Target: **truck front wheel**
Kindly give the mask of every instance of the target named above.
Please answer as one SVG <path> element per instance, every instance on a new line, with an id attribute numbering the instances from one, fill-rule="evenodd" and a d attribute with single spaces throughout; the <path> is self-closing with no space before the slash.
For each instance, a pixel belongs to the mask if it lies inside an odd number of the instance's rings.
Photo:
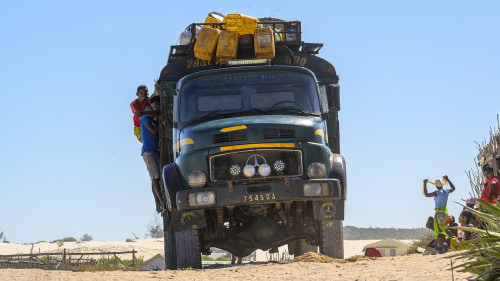
<path id="1" fill-rule="evenodd" d="M 171 220 L 168 212 L 163 214 L 164 232 L 164 241 L 165 261 L 165 265 L 166 269 L 171 270 L 176 270 L 177 268 L 176 246 L 175 243 L 175 233 L 173 228 L 173 224 Z"/>
<path id="2" fill-rule="evenodd" d="M 320 222 L 320 253 L 333 258 L 339 259 L 343 259 L 344 257 L 343 229 L 343 220 L 324 220 Z"/>
<path id="3" fill-rule="evenodd" d="M 175 232 L 175 240 L 177 256 L 177 268 L 182 269 L 188 268 L 190 267 L 194 269 L 202 269 L 201 259 L 201 255 L 199 235 L 199 230 L 190 230 Z"/>

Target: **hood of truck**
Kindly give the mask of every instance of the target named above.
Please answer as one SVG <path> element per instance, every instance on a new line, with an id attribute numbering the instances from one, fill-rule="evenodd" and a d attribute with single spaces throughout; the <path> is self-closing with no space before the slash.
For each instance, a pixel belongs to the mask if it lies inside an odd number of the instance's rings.
<path id="1" fill-rule="evenodd" d="M 174 149 L 179 149 L 180 155 L 196 150 L 203 149 L 208 149 L 212 154 L 224 151 L 253 148 L 259 147 L 298 147 L 303 142 L 313 142 L 326 144 L 323 120 L 319 117 L 288 115 L 251 115 L 231 118 L 218 119 L 205 122 L 187 125 L 178 129 L 179 135 L 177 142 L 174 145 Z"/>

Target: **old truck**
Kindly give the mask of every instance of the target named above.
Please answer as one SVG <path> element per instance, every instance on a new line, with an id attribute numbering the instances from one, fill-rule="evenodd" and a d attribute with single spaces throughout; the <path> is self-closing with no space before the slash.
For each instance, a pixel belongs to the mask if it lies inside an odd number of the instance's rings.
<path id="1" fill-rule="evenodd" d="M 258 25 L 271 26 L 280 38 L 275 43 L 276 53 L 274 59 L 257 59 L 253 57 L 252 38 L 245 35 L 239 38 L 238 58 L 222 63 L 197 59 L 192 52 L 196 39 L 195 26 L 204 24 L 192 24 L 193 35 L 190 44 L 171 46 L 168 62 L 161 72 L 155 90 L 161 97 L 160 147 L 165 210 L 163 214 L 166 267 L 172 269 L 192 267 L 201 269 L 201 254 L 208 255 L 212 246 L 226 250 L 239 257 L 247 256 L 257 249 L 276 251 L 279 246 L 288 245 L 289 254 L 298 255 L 310 251 L 316 251 L 334 258 L 343 258 L 343 224 L 346 195 L 346 163 L 340 152 L 338 113 L 340 109 L 339 78 L 332 64 L 317 55 L 323 44 L 306 43 L 301 40 L 301 21 L 269 21 L 261 20 Z"/>

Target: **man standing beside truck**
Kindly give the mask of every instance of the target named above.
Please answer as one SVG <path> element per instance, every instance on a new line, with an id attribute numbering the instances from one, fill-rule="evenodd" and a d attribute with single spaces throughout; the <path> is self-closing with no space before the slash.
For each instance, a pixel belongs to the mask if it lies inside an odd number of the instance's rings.
<path id="1" fill-rule="evenodd" d="M 142 142 L 141 133 L 141 128 L 140 121 L 141 117 L 136 113 L 143 111 L 145 106 L 150 102 L 149 98 L 148 97 L 148 90 L 147 86 L 143 85 L 139 85 L 141 86 L 138 86 L 136 94 L 138 98 L 133 101 L 130 105 L 131 108 L 134 115 L 133 119 L 134 123 L 134 134 L 140 142 Z"/>
<path id="2" fill-rule="evenodd" d="M 156 205 L 156 210 L 159 214 L 162 211 L 160 183 L 160 157 L 158 147 L 158 122 L 149 116 L 145 115 L 140 120 L 140 125 L 142 141 L 143 145 L 142 146 L 141 154 L 146 164 L 152 183 L 152 190 Z M 158 110 L 160 106 L 160 101 L 158 96 L 154 96 L 151 100 L 144 108 L 147 111 Z"/>

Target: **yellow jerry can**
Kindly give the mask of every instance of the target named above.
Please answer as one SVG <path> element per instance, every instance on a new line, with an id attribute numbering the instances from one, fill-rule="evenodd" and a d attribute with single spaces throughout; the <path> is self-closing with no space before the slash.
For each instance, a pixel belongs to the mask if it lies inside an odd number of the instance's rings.
<path id="1" fill-rule="evenodd" d="M 271 27 L 266 27 L 262 28 L 257 28 L 255 32 L 254 39 L 254 44 L 255 54 L 256 58 L 266 58 L 271 59 L 275 57 L 275 49 L 274 36 L 273 31 Z"/>
<path id="2" fill-rule="evenodd" d="M 201 29 L 201 30 L 196 41 L 194 48 L 194 54 L 196 58 L 209 61 L 214 57 L 215 53 L 220 32 L 221 31 L 210 27 L 205 27 Z"/>
<path id="3" fill-rule="evenodd" d="M 238 42 L 239 35 L 235 32 L 223 30 L 220 34 L 218 42 L 216 54 L 216 58 L 218 63 L 237 58 Z"/>
<path id="4" fill-rule="evenodd" d="M 258 19 L 256 18 L 240 14 L 229 14 L 224 18 L 225 28 L 226 30 L 236 32 L 240 35 L 252 34 L 253 35 L 257 26 Z"/>
<path id="5" fill-rule="evenodd" d="M 223 22 L 219 20 L 212 17 L 208 16 L 205 21 L 205 23 L 221 23 Z M 202 27 L 212 27 L 209 25 L 205 25 Z M 220 29 L 220 26 L 215 26 L 216 29 Z"/>

